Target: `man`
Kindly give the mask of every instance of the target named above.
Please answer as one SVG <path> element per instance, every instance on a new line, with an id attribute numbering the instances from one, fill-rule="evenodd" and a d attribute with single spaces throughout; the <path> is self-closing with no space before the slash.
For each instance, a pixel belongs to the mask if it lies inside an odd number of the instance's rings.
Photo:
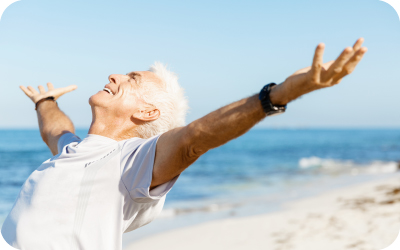
<path id="1" fill-rule="evenodd" d="M 105 88 L 90 98 L 93 118 L 87 137 L 82 140 L 74 134 L 74 126 L 67 116 L 59 109 L 55 101 L 64 94 L 73 90 L 76 86 L 56 89 L 49 83 L 47 92 L 41 85 L 38 92 L 32 87 L 20 87 L 36 106 L 41 135 L 54 156 L 42 164 L 25 182 L 15 203 L 2 228 L 2 235 L 9 244 L 18 249 L 58 249 L 69 249 L 100 250 L 121 249 L 122 234 L 151 222 L 162 209 L 166 195 L 182 172 L 206 152 L 243 134 L 267 116 L 285 112 L 286 104 L 307 93 L 337 84 L 347 75 L 351 73 L 367 51 L 362 45 L 364 39 L 359 39 L 352 47 L 346 48 L 336 60 L 323 64 L 322 58 L 324 49 L 323 43 L 317 46 L 311 67 L 299 70 L 279 85 L 267 84 L 260 93 L 225 106 L 183 127 L 187 105 L 177 81 L 177 77 L 158 62 L 148 71 L 132 72 L 126 75 L 111 75 Z"/>

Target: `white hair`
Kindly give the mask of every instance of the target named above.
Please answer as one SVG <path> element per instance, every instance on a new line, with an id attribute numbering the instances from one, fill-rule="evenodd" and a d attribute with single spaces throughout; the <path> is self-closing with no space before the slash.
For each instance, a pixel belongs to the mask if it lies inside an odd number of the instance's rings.
<path id="1" fill-rule="evenodd" d="M 185 98 L 183 89 L 178 82 L 178 76 L 174 73 L 168 70 L 165 65 L 159 62 L 155 62 L 150 68 L 149 71 L 154 73 L 162 82 L 162 86 L 156 85 L 153 83 L 147 83 L 141 86 L 138 97 L 145 102 L 156 107 L 160 111 L 160 115 L 158 119 L 150 122 L 147 122 L 139 126 L 136 131 L 139 137 L 144 138 L 149 138 L 156 135 L 161 134 L 174 128 L 185 125 L 185 118 L 188 108 L 188 103 L 186 98 Z"/>

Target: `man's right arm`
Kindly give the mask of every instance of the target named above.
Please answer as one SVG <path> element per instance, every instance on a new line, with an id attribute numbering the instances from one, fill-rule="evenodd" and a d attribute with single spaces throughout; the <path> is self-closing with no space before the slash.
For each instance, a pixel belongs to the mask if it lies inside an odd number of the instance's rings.
<path id="1" fill-rule="evenodd" d="M 174 129 L 163 134 L 158 140 L 151 187 L 154 187 L 170 180 L 179 174 L 206 152 L 211 149 L 220 146 L 237 137 L 242 135 L 260 121 L 266 117 L 257 95 L 254 95 L 223 107 L 191 123 L 185 127 Z M 352 48 L 346 48 L 336 60 L 323 64 L 322 57 L 325 45 L 321 44 L 317 47 L 311 67 L 305 68 L 296 72 L 285 80 L 285 82 L 274 87 L 270 94 L 271 102 L 276 105 L 284 105 L 297 98 L 303 95 L 321 88 L 329 87 L 338 84 L 344 77 L 352 72 L 367 50 L 366 48 L 360 48 L 364 39 L 359 39 Z"/>
<path id="2" fill-rule="evenodd" d="M 75 133 L 75 129 L 73 124 L 71 120 L 60 110 L 56 102 L 52 101 L 44 101 L 38 106 L 37 110 L 37 114 L 40 132 L 43 140 L 48 146 L 52 153 L 54 155 L 58 154 L 58 149 L 57 147 L 58 141 L 63 134 L 68 133 Z"/>
<path id="3" fill-rule="evenodd" d="M 34 102 L 37 107 L 37 114 L 40 131 L 43 141 L 47 144 L 53 155 L 55 155 L 59 152 L 57 147 L 58 141 L 62 135 L 69 132 L 76 133 L 72 122 L 59 108 L 56 102 L 51 100 L 44 100 L 39 103 L 39 101 L 48 97 L 54 97 L 54 100 L 56 100 L 61 96 L 71 91 L 75 90 L 78 86 L 72 85 L 67 87 L 54 89 L 53 85 L 51 83 L 47 83 L 48 91 L 45 90 L 43 86 L 39 86 L 39 92 L 34 89 L 33 87 L 29 86 L 28 87 L 20 86 L 21 90 Z"/>

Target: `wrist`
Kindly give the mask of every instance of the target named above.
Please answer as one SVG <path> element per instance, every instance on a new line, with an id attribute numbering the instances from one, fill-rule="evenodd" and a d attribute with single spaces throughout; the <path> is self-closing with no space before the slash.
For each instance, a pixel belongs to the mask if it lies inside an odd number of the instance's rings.
<path id="1" fill-rule="evenodd" d="M 49 109 L 56 107 L 57 107 L 57 103 L 56 101 L 52 99 L 48 99 L 44 98 L 44 99 L 38 101 L 35 105 L 35 110 L 37 110 L 39 112 L 44 110 Z"/>
<path id="2" fill-rule="evenodd" d="M 271 87 L 270 95 L 269 96 L 272 104 L 274 105 L 281 106 L 285 106 L 290 100 L 289 101 L 288 96 L 285 92 L 283 84 L 279 84 Z"/>
<path id="3" fill-rule="evenodd" d="M 321 88 L 321 86 L 314 84 L 310 84 L 305 73 L 300 75 L 292 76 L 288 78 L 282 83 L 273 87 L 271 90 L 270 98 L 272 103 L 276 105 L 285 105 L 301 96 Z"/>

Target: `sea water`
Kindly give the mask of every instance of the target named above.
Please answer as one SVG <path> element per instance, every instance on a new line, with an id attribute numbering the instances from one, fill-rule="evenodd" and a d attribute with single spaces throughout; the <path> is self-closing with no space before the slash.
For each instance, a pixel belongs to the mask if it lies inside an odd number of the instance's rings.
<path id="1" fill-rule="evenodd" d="M 331 187 L 354 181 L 359 177 L 372 178 L 376 176 L 390 175 L 397 171 L 400 158 L 400 129 L 253 129 L 244 135 L 218 148 L 211 150 L 201 157 L 180 176 L 172 191 L 168 195 L 163 216 L 173 216 L 180 213 L 184 214 L 193 211 L 212 211 L 221 209 L 224 205 L 231 206 L 238 206 L 242 203 L 252 200 L 260 201 L 260 197 L 265 200 L 273 201 L 288 195 L 302 195 L 297 192 L 311 192 L 323 189 L 318 183 L 324 183 L 324 187 Z M 43 162 L 52 156 L 42 139 L 38 130 L 0 130 L 0 225 L 12 207 L 21 187 L 29 175 Z M 82 138 L 86 137 L 87 130 L 78 130 L 77 134 Z M 216 201 L 225 201 L 217 205 Z"/>

